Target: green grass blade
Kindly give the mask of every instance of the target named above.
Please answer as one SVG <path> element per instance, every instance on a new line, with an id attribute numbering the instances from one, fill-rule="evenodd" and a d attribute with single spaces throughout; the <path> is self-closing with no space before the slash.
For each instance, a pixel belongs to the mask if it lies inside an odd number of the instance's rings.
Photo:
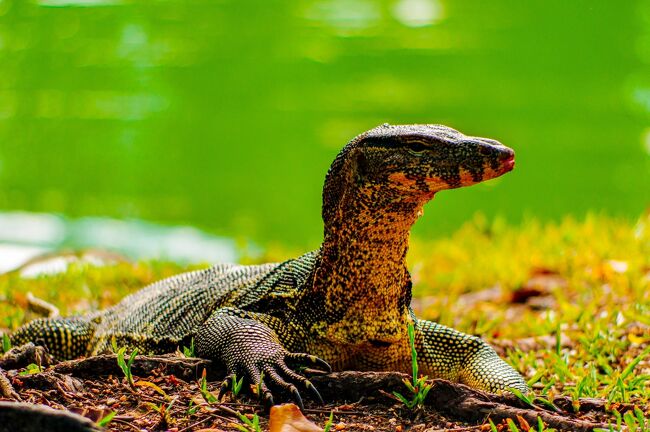
<path id="1" fill-rule="evenodd" d="M 326 424 L 325 423 L 324 431 L 322 432 L 330 432 L 331 429 L 333 425 L 334 416 L 334 412 L 333 409 L 330 413 L 330 415 Z"/>
<path id="2" fill-rule="evenodd" d="M 510 432 L 521 432 L 517 426 L 515 424 L 509 417 L 507 420 L 508 427 Z"/>
<path id="3" fill-rule="evenodd" d="M 528 405 L 531 406 L 533 405 L 533 402 L 529 396 L 523 394 L 519 389 L 513 388 L 509 388 L 508 391 L 512 393 L 519 399 Z"/>
<path id="4" fill-rule="evenodd" d="M 625 379 L 630 375 L 635 368 L 644 358 L 650 354 L 650 346 L 648 346 L 636 357 L 634 358 L 621 374 L 620 378 L 624 380 Z"/>
<path id="5" fill-rule="evenodd" d="M 393 395 L 400 400 L 403 404 L 408 406 L 411 403 L 405 397 L 398 392 L 394 391 L 393 390 Z"/>
<path id="6" fill-rule="evenodd" d="M 11 341 L 8 334 L 4 333 L 3 332 L 2 339 L 2 345 L 3 351 L 4 353 L 8 352 L 11 348 Z"/>
<path id="7" fill-rule="evenodd" d="M 111 412 L 102 418 L 97 422 L 97 425 L 101 427 L 106 427 L 112 420 L 115 416 L 116 415 L 116 411 L 113 411 Z"/>
<path id="8" fill-rule="evenodd" d="M 138 349 L 136 348 L 131 352 L 127 365 L 128 369 L 130 370 L 133 363 L 138 352 Z"/>

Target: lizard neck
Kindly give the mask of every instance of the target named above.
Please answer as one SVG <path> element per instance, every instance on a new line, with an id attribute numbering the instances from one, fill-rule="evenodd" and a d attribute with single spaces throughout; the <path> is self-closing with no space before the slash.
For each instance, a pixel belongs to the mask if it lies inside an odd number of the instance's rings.
<path id="1" fill-rule="evenodd" d="M 334 342 L 352 344 L 368 342 L 382 345 L 396 342 L 405 337 L 408 308 L 411 298 L 411 281 L 406 262 L 411 227 L 420 215 L 424 202 L 404 201 L 378 188 L 365 186 L 361 188 L 350 188 L 332 204 L 337 208 L 329 208 L 325 220 L 325 232 L 319 260 L 316 265 L 312 289 L 324 302 L 325 315 L 329 321 L 321 330 L 325 338 Z"/>

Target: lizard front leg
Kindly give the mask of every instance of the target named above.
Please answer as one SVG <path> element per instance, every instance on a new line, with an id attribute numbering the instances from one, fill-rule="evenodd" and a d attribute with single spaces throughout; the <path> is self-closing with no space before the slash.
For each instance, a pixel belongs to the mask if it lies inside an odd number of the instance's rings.
<path id="1" fill-rule="evenodd" d="M 245 377 L 251 384 L 260 388 L 267 406 L 273 405 L 273 396 L 267 385 L 284 390 L 292 395 L 300 407 L 304 409 L 301 396 L 294 383 L 298 383 L 310 391 L 316 399 L 322 403 L 322 398 L 310 381 L 293 370 L 289 365 L 305 361 L 330 372 L 331 368 L 324 360 L 304 353 L 291 353 L 282 346 L 276 332 L 286 330 L 277 319 L 263 314 L 253 313 L 234 308 L 222 308 L 213 313 L 209 319 L 199 328 L 195 335 L 197 353 L 200 357 L 217 359 L 226 365 L 228 375 L 221 386 L 220 397 L 226 391 L 235 375 Z"/>
<path id="2" fill-rule="evenodd" d="M 431 377 L 442 378 L 463 383 L 471 387 L 492 392 L 497 392 L 514 388 L 526 394 L 530 391 L 528 386 L 522 376 L 496 354 L 493 348 L 481 339 L 430 321 L 422 320 L 416 320 L 416 349 L 421 370 Z"/>

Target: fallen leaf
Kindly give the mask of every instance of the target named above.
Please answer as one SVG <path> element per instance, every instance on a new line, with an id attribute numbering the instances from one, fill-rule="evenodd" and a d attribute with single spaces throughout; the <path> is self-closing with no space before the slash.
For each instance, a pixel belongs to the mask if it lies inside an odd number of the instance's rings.
<path id="1" fill-rule="evenodd" d="M 269 423 L 269 432 L 322 432 L 322 428 L 321 428 L 306 418 L 295 404 L 283 404 L 274 406 L 271 409 Z"/>
<path id="2" fill-rule="evenodd" d="M 633 345 L 639 345 L 643 344 L 646 340 L 646 338 L 642 336 L 639 336 L 631 333 L 627 335 L 629 340 Z"/>
<path id="3" fill-rule="evenodd" d="M 164 390 L 157 385 L 149 381 L 140 380 L 135 383 L 135 386 L 140 387 L 149 387 L 161 395 L 169 402 L 170 398 Z"/>
<path id="4" fill-rule="evenodd" d="M 531 428 L 527 421 L 521 416 L 520 415 L 516 415 L 517 419 L 520 426 L 523 431 L 526 432 L 530 431 Z"/>

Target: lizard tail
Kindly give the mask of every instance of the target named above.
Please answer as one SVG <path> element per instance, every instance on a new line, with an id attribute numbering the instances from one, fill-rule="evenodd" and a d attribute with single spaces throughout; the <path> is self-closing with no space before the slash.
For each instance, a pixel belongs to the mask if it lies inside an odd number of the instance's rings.
<path id="1" fill-rule="evenodd" d="M 17 346 L 30 342 L 47 347 L 49 353 L 59 360 L 71 359 L 86 355 L 87 353 L 89 344 L 93 336 L 96 324 L 84 318 L 76 317 L 78 318 L 42 318 L 33 320 L 16 330 L 10 337 L 12 345 Z"/>

